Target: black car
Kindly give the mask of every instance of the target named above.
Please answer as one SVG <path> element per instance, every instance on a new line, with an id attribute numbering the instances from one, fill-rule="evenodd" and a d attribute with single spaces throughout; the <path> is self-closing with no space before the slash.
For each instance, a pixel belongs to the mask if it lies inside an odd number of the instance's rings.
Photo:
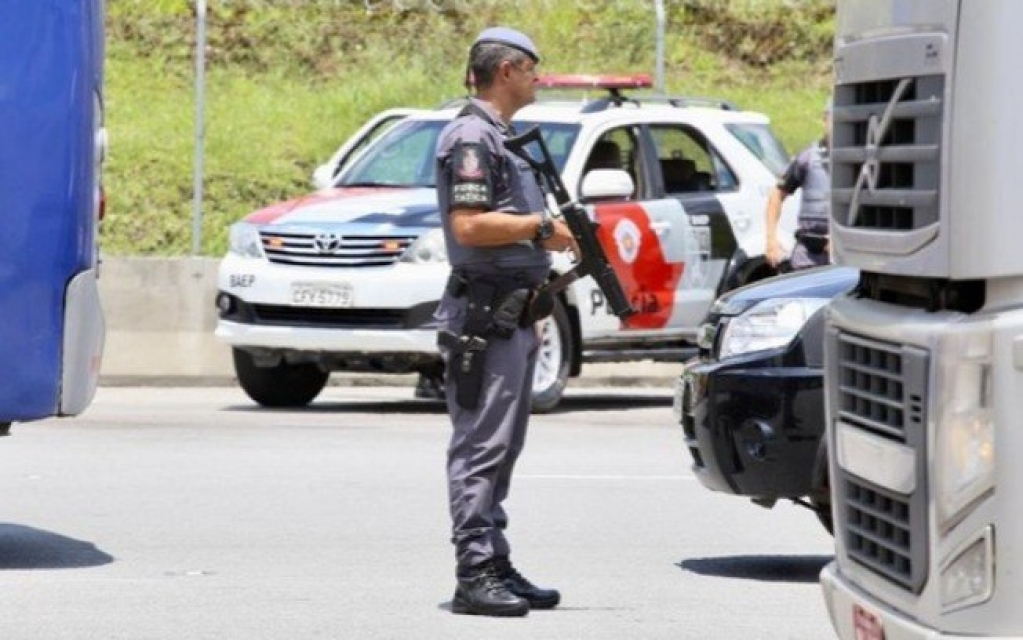
<path id="1" fill-rule="evenodd" d="M 701 330 L 699 355 L 686 362 L 676 390 L 675 407 L 698 480 L 711 490 L 747 496 L 760 506 L 771 507 L 780 499 L 790 499 L 815 510 L 823 525 L 831 532 L 830 498 L 828 493 L 823 372 L 824 307 L 831 298 L 854 289 L 860 272 L 848 267 L 829 266 L 771 278 L 730 292 L 715 301 Z"/>

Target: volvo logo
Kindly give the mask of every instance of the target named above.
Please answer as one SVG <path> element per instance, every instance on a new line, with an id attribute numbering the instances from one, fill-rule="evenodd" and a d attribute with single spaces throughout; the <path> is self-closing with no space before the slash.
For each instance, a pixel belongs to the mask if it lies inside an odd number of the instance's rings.
<path id="1" fill-rule="evenodd" d="M 912 81 L 908 78 L 903 78 L 898 84 L 881 117 L 875 113 L 871 114 L 867 122 L 866 138 L 863 153 L 863 162 L 854 187 L 849 209 L 848 226 L 855 226 L 859 212 L 861 195 L 865 190 L 872 195 L 876 193 L 881 166 L 882 150 L 880 145 L 887 134 L 893 120 L 895 108 L 909 88 Z"/>
<path id="2" fill-rule="evenodd" d="M 340 234 L 326 232 L 315 234 L 313 241 L 313 246 L 319 254 L 335 254 L 341 249 L 342 237 Z"/>

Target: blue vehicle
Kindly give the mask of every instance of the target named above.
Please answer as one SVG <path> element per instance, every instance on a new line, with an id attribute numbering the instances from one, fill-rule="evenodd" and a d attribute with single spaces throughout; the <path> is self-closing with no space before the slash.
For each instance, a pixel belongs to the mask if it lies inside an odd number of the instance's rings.
<path id="1" fill-rule="evenodd" d="M 90 404 L 98 381 L 105 329 L 97 286 L 98 264 L 97 231 L 102 208 L 101 167 L 106 145 L 103 123 L 103 6 L 101 0 L 0 0 L 0 207 L 4 222 L 0 245 L 0 433 L 6 433 L 12 422 L 78 414 Z"/>

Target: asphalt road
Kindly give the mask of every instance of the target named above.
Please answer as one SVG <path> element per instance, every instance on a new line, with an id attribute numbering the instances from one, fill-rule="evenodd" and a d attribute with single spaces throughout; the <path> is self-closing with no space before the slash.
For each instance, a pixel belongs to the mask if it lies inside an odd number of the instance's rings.
<path id="1" fill-rule="evenodd" d="M 313 407 L 300 411 L 261 411 L 234 388 L 101 388 L 92 407 L 82 417 L 18 425 L 0 444 L 0 632 L 2 640 L 234 639 L 614 639 L 814 639 L 833 638 L 816 575 L 832 555 L 832 541 L 809 511 L 786 503 L 768 511 L 737 498 L 708 492 L 692 477 L 666 389 L 584 389 L 571 392 L 562 411 L 535 418 L 508 504 L 516 565 L 535 582 L 562 590 L 563 606 L 512 621 L 451 615 L 448 607 L 454 584 L 443 469 L 448 426 L 442 405 L 411 400 L 409 388 L 330 387 Z"/>

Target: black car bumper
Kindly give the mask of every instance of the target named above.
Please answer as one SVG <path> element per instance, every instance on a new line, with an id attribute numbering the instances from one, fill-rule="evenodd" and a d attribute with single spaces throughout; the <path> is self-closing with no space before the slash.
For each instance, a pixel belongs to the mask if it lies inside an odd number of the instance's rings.
<path id="1" fill-rule="evenodd" d="M 693 470 L 702 484 L 712 490 L 764 499 L 793 498 L 810 494 L 817 476 L 818 451 L 825 424 L 822 369 L 792 364 L 796 344 L 789 349 L 766 352 L 720 362 L 697 358 L 686 363 L 682 379 L 682 422 L 686 445 L 693 459 Z"/>

